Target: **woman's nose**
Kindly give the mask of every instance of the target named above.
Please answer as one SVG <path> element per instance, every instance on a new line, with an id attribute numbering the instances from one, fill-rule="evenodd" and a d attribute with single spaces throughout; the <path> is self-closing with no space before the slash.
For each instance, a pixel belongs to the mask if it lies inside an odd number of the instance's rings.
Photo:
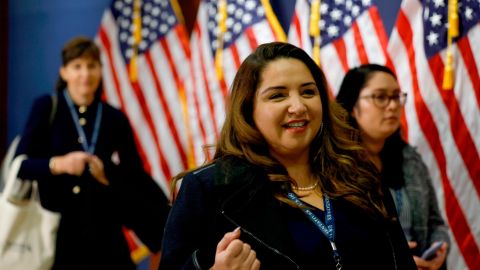
<path id="1" fill-rule="evenodd" d="M 88 76 L 90 72 L 88 69 L 89 68 L 83 67 L 79 70 L 81 71 L 79 72 L 81 76 Z"/>
<path id="2" fill-rule="evenodd" d="M 290 102 L 288 109 L 288 113 L 293 114 L 300 115 L 305 113 L 307 109 L 305 104 L 301 97 L 291 97 Z"/>

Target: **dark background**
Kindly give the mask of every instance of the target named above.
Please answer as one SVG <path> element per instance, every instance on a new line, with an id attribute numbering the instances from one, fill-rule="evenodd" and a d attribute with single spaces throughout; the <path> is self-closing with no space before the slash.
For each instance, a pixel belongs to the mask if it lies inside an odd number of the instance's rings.
<path id="1" fill-rule="evenodd" d="M 60 65 L 60 51 L 66 41 L 77 35 L 85 35 L 93 38 L 96 34 L 104 11 L 112 0 L 83 0 L 79 1 L 59 0 L 9 0 L 0 2 L 0 148 L 0 158 L 4 155 L 7 146 L 15 136 L 23 130 L 33 99 L 40 94 L 52 92 L 58 75 L 58 69 Z M 373 1 L 377 6 L 383 19 L 386 31 L 390 33 L 395 21 L 401 0 Z M 272 6 L 286 32 L 294 9 L 295 0 L 270 0 Z M 194 22 L 199 0 L 178 0 L 183 12 L 186 24 L 190 31 Z"/>

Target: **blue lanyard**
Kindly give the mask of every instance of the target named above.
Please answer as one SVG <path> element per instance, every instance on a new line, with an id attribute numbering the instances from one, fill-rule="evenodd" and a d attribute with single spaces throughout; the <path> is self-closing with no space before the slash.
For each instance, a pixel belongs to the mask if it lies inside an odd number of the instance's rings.
<path id="1" fill-rule="evenodd" d="M 396 201 L 395 199 L 397 211 L 398 216 L 400 216 L 403 206 L 403 201 L 402 190 L 400 189 L 396 189 L 398 190 L 394 190 L 395 192 Z"/>
<path id="2" fill-rule="evenodd" d="M 64 96 L 66 100 L 70 110 L 70 112 L 78 134 L 80 137 L 82 146 L 85 151 L 91 154 L 93 154 L 95 150 L 96 145 L 99 133 L 100 126 L 102 113 L 102 103 L 98 102 L 97 112 L 96 113 L 94 127 L 90 144 L 89 146 L 83 127 L 80 126 L 79 122 L 79 118 L 74 106 L 73 102 L 67 90 L 64 91 Z"/>
<path id="3" fill-rule="evenodd" d="M 325 224 L 311 211 L 307 208 L 303 202 L 292 192 L 287 193 L 287 197 L 299 206 L 304 212 L 311 221 L 319 228 L 322 233 L 326 236 L 330 243 L 333 251 L 333 255 L 336 265 L 336 269 L 338 270 L 342 269 L 341 258 L 335 244 L 335 226 L 333 213 L 331 204 L 329 198 L 325 193 L 323 196 L 324 200 L 324 204 L 326 212 L 325 219 Z"/>

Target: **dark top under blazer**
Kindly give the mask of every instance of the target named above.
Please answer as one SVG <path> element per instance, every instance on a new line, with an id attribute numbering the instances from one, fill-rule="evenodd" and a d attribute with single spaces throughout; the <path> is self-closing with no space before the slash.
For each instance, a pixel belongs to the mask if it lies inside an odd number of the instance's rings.
<path id="1" fill-rule="evenodd" d="M 274 188 L 262 169 L 237 158 L 226 158 L 187 174 L 182 180 L 180 190 L 167 221 L 162 248 L 161 270 L 196 269 L 208 269 L 213 265 L 216 246 L 225 233 L 232 231 L 238 226 L 242 228 L 241 239 L 254 249 L 261 264 L 261 269 L 335 269 L 330 243 L 323 238 L 320 252 L 314 256 L 306 258 L 296 250 L 288 224 L 291 220 L 286 220 L 286 211 L 292 212 L 291 207 L 275 199 L 272 192 Z M 334 214 L 338 217 L 339 213 L 348 220 L 348 224 L 336 223 L 336 241 L 343 260 L 344 269 L 416 269 L 399 223 L 388 223 L 371 219 L 360 210 L 342 199 L 333 201 Z M 308 226 L 315 226 L 299 209 L 292 209 L 297 211 L 297 217 Z M 323 237 L 320 233 L 311 237 Z"/>
<path id="2" fill-rule="evenodd" d="M 83 151 L 69 108 L 63 95 L 58 95 L 58 104 L 53 121 L 49 124 L 49 119 L 52 108 L 52 96 L 45 95 L 36 99 L 31 110 L 28 121 L 17 150 L 17 155 L 26 154 L 29 158 L 23 162 L 19 173 L 20 179 L 38 179 L 41 201 L 44 207 L 62 213 L 58 233 L 54 269 L 135 269 L 122 229 L 123 226 L 133 229 L 143 242 L 153 251 L 160 250 L 164 224 L 168 213 L 167 200 L 159 187 L 145 171 L 135 145 L 131 128 L 127 119 L 122 112 L 104 103 L 100 129 L 95 154 L 104 162 L 106 176 L 111 185 L 107 186 L 99 184 L 86 170 L 81 177 L 66 175 L 53 176 L 50 172 L 48 164 L 50 157 L 64 154 L 74 151 Z M 90 138 L 97 108 L 98 99 L 82 115 L 87 121 L 85 127 L 88 139 Z M 74 186 L 79 186 L 81 191 L 77 194 L 73 192 Z"/>

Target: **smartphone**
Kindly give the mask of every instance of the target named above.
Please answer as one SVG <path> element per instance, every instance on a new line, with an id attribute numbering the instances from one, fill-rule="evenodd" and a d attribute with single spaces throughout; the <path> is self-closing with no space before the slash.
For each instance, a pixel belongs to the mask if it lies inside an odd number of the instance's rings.
<path id="1" fill-rule="evenodd" d="M 436 257 L 436 253 L 442 246 L 444 242 L 442 241 L 438 242 L 436 242 L 430 247 L 426 250 L 424 251 L 421 257 L 422 259 L 426 260 L 430 260 Z"/>

